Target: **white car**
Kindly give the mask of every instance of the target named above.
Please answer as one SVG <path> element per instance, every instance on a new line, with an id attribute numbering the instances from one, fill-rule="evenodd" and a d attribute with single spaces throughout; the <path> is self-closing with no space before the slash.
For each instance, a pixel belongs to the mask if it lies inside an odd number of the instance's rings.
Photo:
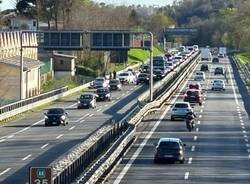
<path id="1" fill-rule="evenodd" d="M 193 110 L 189 102 L 177 102 L 172 106 L 171 113 L 171 121 L 173 121 L 177 118 L 184 118 L 186 117 L 187 113 L 192 112 L 193 112 Z"/>
<path id="2" fill-rule="evenodd" d="M 124 72 L 119 74 L 118 77 L 118 78 L 121 82 L 122 83 L 128 83 L 126 84 L 136 83 L 136 77 L 132 72 L 128 71 L 129 72 Z"/>
<path id="3" fill-rule="evenodd" d="M 217 80 L 213 80 L 212 83 L 211 90 L 212 90 L 215 91 L 213 90 L 225 91 L 225 84 L 224 80 L 216 79 Z"/>
<path id="4" fill-rule="evenodd" d="M 196 71 L 194 78 L 194 80 L 198 81 L 202 80 L 205 81 L 206 77 L 205 78 L 205 73 L 201 71 L 197 72 Z"/>
<path id="5" fill-rule="evenodd" d="M 95 87 L 93 88 L 108 88 L 109 86 L 109 80 L 108 80 L 104 77 L 97 77 L 94 82 L 93 86 Z"/>

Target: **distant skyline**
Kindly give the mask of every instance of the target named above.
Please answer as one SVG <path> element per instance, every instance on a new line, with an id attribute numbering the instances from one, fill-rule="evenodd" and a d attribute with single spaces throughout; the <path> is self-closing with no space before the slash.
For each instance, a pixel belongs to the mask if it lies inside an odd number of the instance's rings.
<path id="1" fill-rule="evenodd" d="M 139 4 L 143 6 L 143 5 L 150 6 L 165 6 L 173 3 L 174 0 L 93 0 L 98 3 L 104 2 L 106 4 L 123 5 L 131 5 L 136 4 L 134 5 L 139 5 Z M 10 9 L 11 9 L 15 8 L 15 4 L 16 0 L 3 0 L 3 2 L 0 7 L 1 10 Z"/>

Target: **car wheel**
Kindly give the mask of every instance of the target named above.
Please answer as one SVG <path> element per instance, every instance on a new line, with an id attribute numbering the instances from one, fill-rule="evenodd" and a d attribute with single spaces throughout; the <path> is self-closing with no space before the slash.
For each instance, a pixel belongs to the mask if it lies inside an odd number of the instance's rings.
<path id="1" fill-rule="evenodd" d="M 157 164 L 159 163 L 159 159 L 154 159 L 154 163 Z"/>
<path id="2" fill-rule="evenodd" d="M 49 124 L 45 123 L 45 127 L 49 126 L 47 125 Z"/>
<path id="3" fill-rule="evenodd" d="M 199 102 L 199 106 L 203 105 L 201 104 L 203 103 Z"/>
<path id="4" fill-rule="evenodd" d="M 184 164 L 185 160 L 186 159 L 184 159 L 180 161 L 180 164 Z"/>

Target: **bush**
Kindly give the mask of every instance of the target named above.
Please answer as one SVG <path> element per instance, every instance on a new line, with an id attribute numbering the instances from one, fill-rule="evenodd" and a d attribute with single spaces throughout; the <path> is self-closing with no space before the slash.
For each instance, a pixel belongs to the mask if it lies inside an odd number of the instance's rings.
<path id="1" fill-rule="evenodd" d="M 78 65 L 77 67 L 76 65 L 76 74 L 78 75 L 89 76 L 96 77 L 97 76 L 97 72 L 94 70 L 90 68 L 83 66 Z"/>

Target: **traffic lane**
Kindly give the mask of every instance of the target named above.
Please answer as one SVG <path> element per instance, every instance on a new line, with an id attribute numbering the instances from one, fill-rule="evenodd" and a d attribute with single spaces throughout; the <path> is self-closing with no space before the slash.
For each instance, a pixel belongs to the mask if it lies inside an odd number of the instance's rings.
<path id="1" fill-rule="evenodd" d="M 78 139 L 82 141 L 82 138 L 86 136 L 91 132 L 92 132 L 106 122 L 109 122 L 110 118 L 111 117 L 117 120 L 126 115 L 132 108 L 136 103 L 136 98 L 133 100 L 134 104 L 128 103 L 122 104 L 124 113 L 117 117 L 117 115 L 111 116 L 101 113 L 103 112 L 98 112 L 94 114 L 89 113 L 89 115 L 83 118 L 68 129 L 62 126 L 56 127 L 42 127 L 44 133 L 42 137 L 36 136 L 41 134 L 41 127 L 32 127 L 33 130 L 26 133 L 25 136 L 19 135 L 15 138 L 24 142 L 28 142 L 30 144 L 25 144 L 20 146 L 10 152 L 17 153 L 19 149 L 26 150 L 25 152 L 19 152 L 19 154 L 11 156 L 11 153 L 7 154 L 12 157 L 16 157 L 15 163 L 20 163 L 20 165 L 24 165 L 27 163 L 20 162 L 20 154 L 24 156 L 24 158 L 26 154 L 30 155 L 29 160 L 31 160 L 42 154 L 44 152 L 49 148 L 53 147 L 57 147 L 58 142 L 50 141 L 56 139 L 60 139 L 59 142 L 60 144 L 60 140 L 72 142 L 71 148 L 81 142 L 75 142 L 74 140 Z M 62 156 L 69 151 L 69 146 L 64 149 L 59 149 L 55 154 L 57 159 Z M 51 162 L 56 160 L 51 160 L 51 158 L 47 158 L 42 161 L 43 165 L 49 165 Z M 27 170 L 21 169 L 16 172 L 21 173 L 28 175 Z M 4 168 L 2 170 L 12 164 L 12 160 L 11 163 L 5 163 L 0 166 Z M 138 93 L 136 89 L 133 93 L 141 94 L 143 87 L 138 89 Z M 39 139 L 39 144 L 35 141 L 27 141 L 35 137 Z M 7 144 L 8 145 L 3 145 L 3 150 L 7 149 L 11 145 Z M 10 175 L 17 170 L 13 169 L 8 173 Z M 128 97 L 124 96 L 126 102 Z M 82 110 L 77 110 L 73 112 L 78 112 Z M 116 103 L 125 103 L 121 101 Z M 9 181 L 8 177 L 5 182 Z M 14 145 L 15 143 L 13 139 Z"/>
<path id="2" fill-rule="evenodd" d="M 5 140 L 13 137 L 17 134 L 22 133 L 31 128 L 32 127 L 41 126 L 39 125 L 44 124 L 44 119 L 43 121 L 44 116 L 44 112 L 46 112 L 46 110 L 39 110 L 41 111 L 30 113 L 30 112 L 19 116 L 23 117 L 21 118 L 8 123 L 7 125 L 1 127 L 0 132 L 0 140 Z M 66 99 L 59 100 L 54 104 L 50 105 L 47 109 L 49 108 L 58 107 L 63 107 L 69 109 L 76 109 L 76 100 L 79 95 L 76 97 L 74 96 L 70 97 L 70 101 L 69 99 L 64 100 Z M 119 101 L 121 95 L 126 94 L 123 96 L 128 96 L 130 91 L 131 92 L 136 89 L 140 89 L 142 87 L 138 87 L 131 85 L 126 85 L 128 86 L 124 86 L 124 91 L 118 91 L 112 92 L 112 99 L 115 101 Z M 81 111 L 85 114 L 80 114 L 80 116 L 83 116 L 88 113 L 89 110 L 84 110 L 86 111 Z"/>

